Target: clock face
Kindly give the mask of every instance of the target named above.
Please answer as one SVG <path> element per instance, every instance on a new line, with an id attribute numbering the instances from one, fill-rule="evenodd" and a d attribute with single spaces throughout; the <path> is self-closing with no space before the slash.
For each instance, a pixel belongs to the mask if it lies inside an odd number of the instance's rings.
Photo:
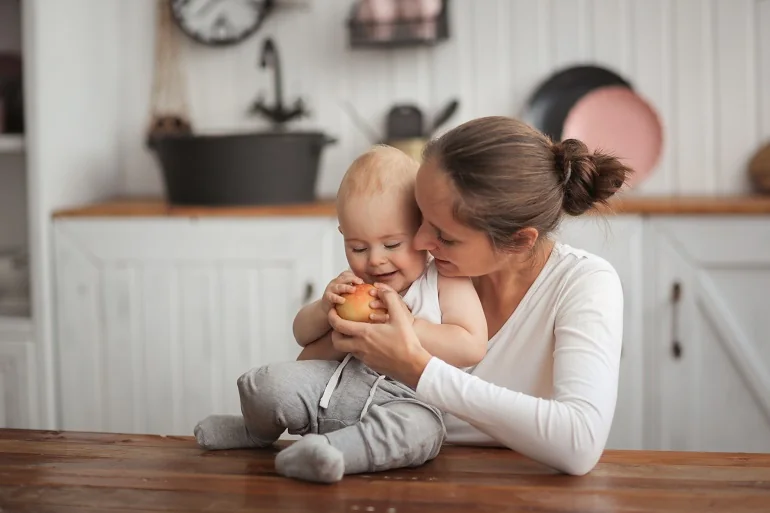
<path id="1" fill-rule="evenodd" d="M 177 23 L 184 32 L 194 39 L 204 44 L 211 45 L 230 45 L 240 42 L 255 32 L 272 6 L 274 0 L 171 0 L 172 12 Z"/>

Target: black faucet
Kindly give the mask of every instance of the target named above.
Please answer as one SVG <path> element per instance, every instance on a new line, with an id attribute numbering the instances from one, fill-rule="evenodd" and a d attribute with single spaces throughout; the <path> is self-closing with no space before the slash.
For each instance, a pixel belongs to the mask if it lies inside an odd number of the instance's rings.
<path id="1" fill-rule="evenodd" d="M 261 97 L 256 100 L 249 112 L 264 116 L 271 120 L 277 128 L 281 128 L 282 125 L 293 119 L 301 117 L 309 114 L 301 98 L 296 99 L 293 107 L 287 108 L 283 103 L 282 77 L 280 60 L 276 46 L 274 42 L 271 38 L 266 38 L 263 44 L 259 64 L 261 68 L 272 67 L 274 76 L 274 86 L 275 104 L 271 106 L 266 105 Z"/>

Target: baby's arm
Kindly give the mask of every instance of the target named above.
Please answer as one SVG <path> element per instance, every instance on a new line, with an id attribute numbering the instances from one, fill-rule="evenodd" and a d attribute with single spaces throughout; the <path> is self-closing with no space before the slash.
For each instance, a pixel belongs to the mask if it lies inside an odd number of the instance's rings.
<path id="1" fill-rule="evenodd" d="M 305 346 L 297 358 L 297 360 L 320 360 L 341 361 L 346 355 L 346 353 L 338 352 L 333 346 L 331 336 L 332 331 L 329 331 L 317 340 Z"/>
<path id="2" fill-rule="evenodd" d="M 300 309 L 295 317 L 293 325 L 293 330 L 294 336 L 298 344 L 304 347 L 319 339 L 331 330 L 328 319 L 328 311 L 324 306 L 324 300 L 320 299 L 309 304 Z"/>
<path id="3" fill-rule="evenodd" d="M 451 365 L 462 368 L 473 366 L 480 362 L 486 353 L 488 338 L 486 319 L 478 296 L 469 278 L 450 278 L 438 275 L 439 302 L 442 313 L 442 324 L 435 324 L 415 317 L 414 329 L 422 345 L 429 353 Z"/>
<path id="4" fill-rule="evenodd" d="M 325 290 L 322 298 L 307 305 L 300 310 L 295 317 L 293 324 L 293 333 L 298 344 L 305 347 L 331 331 L 328 319 L 328 312 L 334 305 L 344 303 L 344 298 L 340 295 L 351 292 L 355 289 L 352 285 L 364 282 L 350 271 L 345 271 L 329 283 Z"/>

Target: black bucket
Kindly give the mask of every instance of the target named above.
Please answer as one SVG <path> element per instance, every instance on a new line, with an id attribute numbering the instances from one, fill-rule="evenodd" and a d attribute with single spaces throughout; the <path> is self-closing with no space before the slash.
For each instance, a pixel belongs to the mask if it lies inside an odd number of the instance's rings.
<path id="1" fill-rule="evenodd" d="M 268 205 L 306 203 L 316 200 L 315 190 L 322 151 L 325 146 L 337 141 L 321 132 L 288 132 L 261 132 L 221 135 L 165 135 L 152 138 L 148 142 L 161 164 L 168 200 L 171 204 L 211 206 L 236 205 Z"/>

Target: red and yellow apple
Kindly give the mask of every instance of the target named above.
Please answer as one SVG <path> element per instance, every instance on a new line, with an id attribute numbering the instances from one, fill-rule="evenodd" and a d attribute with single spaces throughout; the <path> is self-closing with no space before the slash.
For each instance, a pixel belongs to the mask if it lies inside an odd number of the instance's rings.
<path id="1" fill-rule="evenodd" d="M 354 285 L 356 291 L 341 296 L 346 300 L 343 304 L 336 304 L 335 308 L 340 317 L 346 320 L 358 322 L 372 322 L 369 316 L 374 313 L 386 314 L 386 310 L 382 309 L 372 309 L 369 304 L 377 298 L 369 294 L 375 287 L 369 284 Z"/>

